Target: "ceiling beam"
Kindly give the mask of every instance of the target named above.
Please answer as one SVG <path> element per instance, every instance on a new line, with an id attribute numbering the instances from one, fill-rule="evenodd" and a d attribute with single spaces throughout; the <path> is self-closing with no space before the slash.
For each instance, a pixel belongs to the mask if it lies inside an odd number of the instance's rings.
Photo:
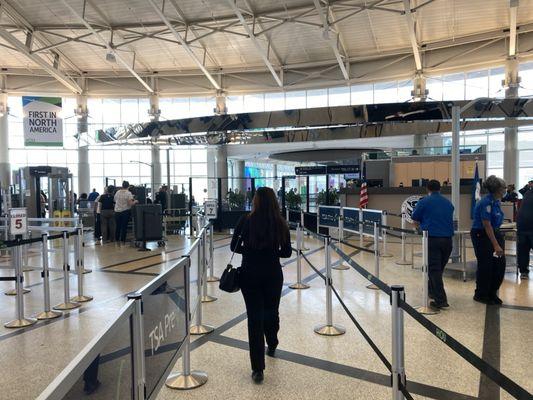
<path id="1" fill-rule="evenodd" d="M 420 47 L 418 43 L 416 32 L 416 21 L 411 10 L 410 0 L 403 0 L 404 4 L 405 18 L 406 18 L 410 41 L 415 61 L 416 71 L 422 71 L 423 67 L 421 58 Z"/>
<path id="2" fill-rule="evenodd" d="M 509 49 L 509 56 L 512 57 L 516 56 L 517 50 L 517 13 L 519 4 L 519 0 L 510 0 L 510 26 Z"/>
<path id="3" fill-rule="evenodd" d="M 283 87 L 283 82 L 281 78 L 276 71 L 274 67 L 270 61 L 267 54 L 262 47 L 254 33 L 246 21 L 240 9 L 236 5 L 234 0 L 226 0 L 228 4 L 235 14 L 241 23 L 262 59 L 264 63 L 272 75 L 279 87 Z"/>
<path id="4" fill-rule="evenodd" d="M 339 39 L 337 34 L 336 39 L 329 37 L 332 31 L 329 25 L 328 18 L 321 5 L 319 0 L 313 0 L 316 9 L 320 17 L 322 22 L 323 32 L 323 37 L 327 42 L 334 52 L 335 57 L 338 63 L 341 70 L 343 76 L 345 80 L 349 80 L 350 78 L 348 71 L 344 63 L 347 59 L 346 55 L 342 55 L 339 50 L 337 40 Z"/>
<path id="5" fill-rule="evenodd" d="M 163 13 L 161 9 L 157 6 L 154 0 L 147 0 L 151 5 L 156 12 L 159 17 L 162 21 L 168 28 L 175 37 L 192 60 L 196 63 L 198 67 L 215 88 L 217 90 L 221 89 L 220 85 L 207 69 L 202 62 L 194 52 L 189 44 L 185 40 L 177 31 L 167 18 Z"/>
<path id="6" fill-rule="evenodd" d="M 55 68 L 37 54 L 32 54 L 25 44 L 21 42 L 14 36 L 6 30 L 0 27 L 0 37 L 19 52 L 21 54 L 31 61 L 36 64 L 63 85 L 73 92 L 79 94 L 82 92 L 82 88 L 77 84 L 75 80 L 64 74 L 59 69 Z"/>
<path id="7" fill-rule="evenodd" d="M 121 63 L 130 73 L 133 76 L 145 87 L 148 92 L 153 93 L 154 91 L 149 84 L 144 81 L 129 64 L 110 44 L 107 40 L 86 21 L 66 0 L 62 0 L 62 1 L 66 8 L 70 10 L 70 11 L 86 28 L 88 30 L 103 44 L 104 44 L 109 52 L 113 53 L 117 61 Z"/>

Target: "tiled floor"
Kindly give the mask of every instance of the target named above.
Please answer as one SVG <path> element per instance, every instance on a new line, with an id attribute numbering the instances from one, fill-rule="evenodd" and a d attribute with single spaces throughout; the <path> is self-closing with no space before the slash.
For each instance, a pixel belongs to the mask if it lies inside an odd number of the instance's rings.
<path id="1" fill-rule="evenodd" d="M 245 311 L 241 295 L 220 292 L 216 284 L 209 284 L 209 292 L 219 298 L 216 302 L 204 304 L 204 321 L 216 327 L 216 331 L 206 337 L 194 338 L 191 367 L 207 371 L 210 379 L 205 386 L 188 392 L 177 392 L 163 387 L 158 399 L 278 399 L 387 399 L 391 397 L 388 371 L 334 299 L 334 321 L 347 327 L 346 335 L 333 338 L 318 336 L 313 331 L 313 326 L 325 322 L 325 294 L 323 281 L 303 262 L 303 275 L 311 286 L 309 290 L 295 291 L 285 287 L 280 309 L 281 317 L 280 347 L 276 358 L 267 360 L 264 385 L 258 386 L 250 383 Z M 85 275 L 87 292 L 96 299 L 50 323 L 40 322 L 29 329 L 14 331 L 0 328 L 0 399 L 33 399 L 108 321 L 125 301 L 125 294 L 140 287 L 179 258 L 191 242 L 177 237 L 170 242 L 166 251 L 156 249 L 148 254 L 126 247 L 87 245 L 86 250 L 86 265 L 94 271 Z M 472 301 L 474 283 L 447 276 L 445 282 L 451 307 L 430 319 L 478 355 L 484 358 L 529 391 L 533 391 L 533 381 L 530 376 L 530 361 L 533 354 L 533 289 L 529 281 L 520 281 L 509 271 L 501 291 L 504 308 L 488 307 Z M 410 389 L 414 398 L 463 399 L 483 398 L 487 399 L 512 398 L 504 392 L 499 393 L 479 377 L 480 373 L 412 319 L 405 316 L 406 368 Z M 388 297 L 378 291 L 366 289 L 367 281 L 353 270 L 333 272 L 334 285 L 355 317 L 386 357 L 390 360 L 390 307 Z M 418 305 L 421 294 L 420 258 L 415 259 L 415 267 L 396 265 L 397 256 L 381 259 L 380 278 L 388 284 L 404 284 L 409 304 Z M 24 296 L 28 316 L 42 310 L 42 287 L 39 272 L 29 272 L 26 278 L 32 292 Z M 218 235 L 215 253 L 215 269 L 219 275 L 229 258 L 228 240 Z M 4 322 L 14 317 L 14 298 L 0 295 L 0 320 Z M 61 273 L 55 272 L 51 276 L 52 304 L 60 302 L 62 293 Z M 359 254 L 353 257 L 362 266 L 373 272 L 373 255 Z M 324 268 L 324 253 L 318 250 L 307 258 L 319 269 Z M 284 269 L 286 286 L 295 280 L 295 263 L 291 262 Z M 30 265 L 40 266 L 38 247 L 30 255 Z M 399 244 L 390 242 L 390 252 L 399 256 Z M 308 237 L 307 246 L 314 250 L 321 244 Z M 10 282 L 0 282 L 1 291 L 11 288 Z M 52 265 L 60 254 L 54 251 L 51 255 Z M 10 270 L 0 270 L 0 274 L 7 275 Z M 175 368 L 179 371 L 181 364 L 179 360 Z M 8 260 L 0 258 L 0 266 Z"/>

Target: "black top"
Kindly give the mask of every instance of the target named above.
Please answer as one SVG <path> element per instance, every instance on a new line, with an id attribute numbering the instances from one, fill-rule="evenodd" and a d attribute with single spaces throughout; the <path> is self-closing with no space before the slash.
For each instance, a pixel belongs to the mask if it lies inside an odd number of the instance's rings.
<path id="1" fill-rule="evenodd" d="M 99 201 L 102 205 L 101 206 L 101 210 L 114 210 L 114 196 L 110 194 L 104 194 L 100 196 Z"/>
<path id="2" fill-rule="evenodd" d="M 163 212 L 167 207 L 167 193 L 163 191 L 159 191 L 156 193 L 155 200 L 155 204 L 161 204 Z"/>
<path id="3" fill-rule="evenodd" d="M 287 229 L 287 236 L 285 241 L 285 245 L 277 249 L 273 248 L 267 249 L 254 249 L 247 246 L 247 240 L 251 226 L 248 215 L 244 215 L 239 221 L 235 229 L 230 246 L 231 250 L 243 255 L 242 260 L 242 267 L 250 267 L 274 265 L 280 266 L 279 258 L 289 258 L 292 253 L 290 234 Z M 256 229 L 261 229 L 261 227 L 253 227 Z"/>
<path id="4" fill-rule="evenodd" d="M 522 200 L 520 208 L 517 215 L 517 229 L 519 233 L 524 232 L 533 232 L 533 191 L 529 190 L 525 194 Z"/>

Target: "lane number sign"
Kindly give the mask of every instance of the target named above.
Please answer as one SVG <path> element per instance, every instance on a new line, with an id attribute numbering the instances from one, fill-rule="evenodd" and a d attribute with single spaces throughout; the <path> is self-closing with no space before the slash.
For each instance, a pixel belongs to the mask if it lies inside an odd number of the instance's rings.
<path id="1" fill-rule="evenodd" d="M 204 202 L 204 209 L 205 217 L 208 219 L 216 219 L 217 217 L 217 201 L 215 200 L 209 200 Z"/>
<path id="2" fill-rule="evenodd" d="M 27 208 L 13 208 L 9 210 L 10 230 L 10 235 L 23 235 L 27 233 Z"/>

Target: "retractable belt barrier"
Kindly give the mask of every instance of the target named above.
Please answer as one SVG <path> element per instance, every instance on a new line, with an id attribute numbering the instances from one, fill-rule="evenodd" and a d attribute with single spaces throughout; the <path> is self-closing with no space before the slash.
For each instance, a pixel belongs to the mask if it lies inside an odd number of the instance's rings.
<path id="1" fill-rule="evenodd" d="M 397 296 L 397 308 L 393 315 L 393 331 L 398 328 L 400 332 L 393 332 L 393 336 L 401 336 L 401 340 L 401 344 L 394 344 L 399 338 L 393 338 L 393 363 L 389 361 L 358 322 L 345 303 L 338 292 L 331 283 L 331 289 L 341 306 L 378 357 L 392 374 L 392 388 L 402 394 L 394 398 L 400 399 L 413 399 L 412 395 L 408 392 L 404 368 L 403 345 L 403 316 L 396 315 L 404 311 L 462 358 L 515 398 L 522 400 L 533 398 L 532 394 L 478 356 L 426 317 L 405 301 L 405 293 L 403 287 L 390 286 L 368 271 L 356 262 L 340 248 L 338 244 L 332 242 L 328 245 L 356 271 L 392 299 Z M 328 277 L 323 275 L 303 254 L 304 259 L 309 265 L 326 283 L 331 282 Z M 353 245 L 342 240 L 341 244 L 347 245 L 360 251 L 373 252 L 372 250 Z M 424 236 L 425 232 L 421 233 L 415 231 L 399 229 L 404 232 Z M 323 235 L 310 232 L 308 233 L 318 239 L 323 239 Z M 390 227 L 380 225 L 381 228 L 389 229 Z M 394 323 L 402 327 L 394 327 Z"/>

